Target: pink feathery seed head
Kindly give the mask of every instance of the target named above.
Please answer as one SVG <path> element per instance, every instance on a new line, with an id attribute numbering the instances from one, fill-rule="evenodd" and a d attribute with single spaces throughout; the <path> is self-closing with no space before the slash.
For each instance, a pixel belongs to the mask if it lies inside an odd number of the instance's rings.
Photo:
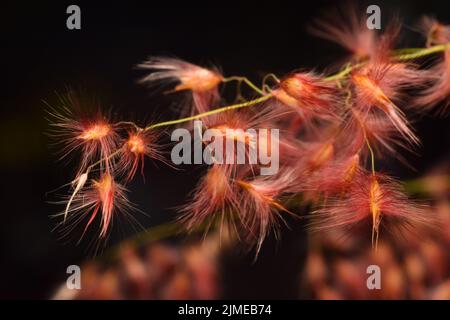
<path id="1" fill-rule="evenodd" d="M 192 104 L 190 113 L 192 114 L 205 112 L 211 109 L 219 101 L 218 85 L 223 81 L 223 77 L 217 68 L 209 69 L 204 68 L 178 59 L 162 57 L 153 57 L 138 65 L 138 68 L 155 71 L 140 80 L 141 82 L 150 85 L 178 82 L 179 84 L 174 87 L 173 91 L 183 91 L 188 90 L 192 92 Z"/>
<path id="2" fill-rule="evenodd" d="M 143 78 L 140 82 L 149 83 L 157 81 L 177 81 L 181 83 L 175 87 L 174 91 L 189 90 L 199 92 L 204 92 L 215 88 L 222 82 L 223 77 L 218 70 L 210 70 L 178 59 L 161 57 L 153 57 L 138 65 L 138 68 L 149 70 L 157 70 L 156 71 Z"/>
<path id="3" fill-rule="evenodd" d="M 105 114 L 98 112 L 90 116 L 82 115 L 80 111 L 64 108 L 62 113 L 55 110 L 49 112 L 54 119 L 51 124 L 52 128 L 52 133 L 64 147 L 60 151 L 62 155 L 60 159 L 64 158 L 78 150 L 81 150 L 79 173 L 84 172 L 91 162 L 103 159 L 101 167 L 108 171 L 112 169 L 112 164 L 109 155 L 117 149 L 119 138 L 114 126 Z M 69 101 L 75 103 L 74 97 L 71 97 Z"/>
<path id="4" fill-rule="evenodd" d="M 351 73 L 351 79 L 355 92 L 354 102 L 356 108 L 360 109 L 363 113 L 373 112 L 372 108 L 375 107 L 386 114 L 392 123 L 406 140 L 412 144 L 416 144 L 420 142 L 412 130 L 404 113 L 396 105 L 393 101 L 398 99 L 402 89 L 414 87 L 414 78 L 408 73 L 411 71 L 402 64 L 388 64 L 368 63 L 370 64 Z"/>
<path id="5" fill-rule="evenodd" d="M 376 51 L 371 56 L 367 63 L 362 67 L 354 69 L 350 76 L 352 82 L 355 87 L 357 104 L 363 100 L 367 100 L 366 105 L 381 104 L 382 100 L 396 101 L 402 98 L 403 91 L 407 89 L 416 89 L 424 86 L 428 79 L 428 73 L 423 70 L 419 70 L 418 65 L 408 62 L 399 62 L 394 60 L 392 56 L 392 51 L 401 29 L 401 23 L 395 18 L 386 28 L 385 32 L 381 35 L 376 47 Z"/>
<path id="6" fill-rule="evenodd" d="M 402 97 L 403 91 L 407 89 L 416 89 L 424 86 L 429 78 L 428 72 L 418 69 L 416 65 L 409 63 L 403 63 L 386 61 L 384 62 L 370 62 L 365 66 L 354 70 L 351 74 L 351 79 L 356 88 L 357 95 L 356 99 L 368 99 L 367 104 L 374 104 L 383 99 L 398 100 Z"/>
<path id="7" fill-rule="evenodd" d="M 257 148 L 257 137 L 251 134 L 246 130 L 251 129 L 257 129 L 259 125 L 262 125 L 262 121 L 261 114 L 254 113 L 250 110 L 238 110 L 219 114 L 208 117 L 203 120 L 207 129 L 214 130 L 215 136 L 219 136 L 223 139 L 222 151 L 222 155 L 214 155 L 222 158 L 221 170 L 229 178 L 236 175 L 238 171 L 240 172 L 252 170 L 252 165 L 247 165 L 249 157 L 250 151 Z M 245 148 L 245 165 L 237 165 L 238 151 L 238 147 Z M 235 145 L 230 149 L 227 141 L 232 141 Z M 231 160 L 232 158 L 232 163 L 227 163 Z"/>
<path id="8" fill-rule="evenodd" d="M 109 171 L 112 165 L 109 157 L 113 151 L 117 148 L 117 144 L 119 137 L 115 131 L 114 126 L 103 119 L 90 121 L 85 124 L 82 131 L 76 138 L 82 146 L 83 152 L 83 156 L 81 168 L 85 168 L 95 157 L 100 157 L 100 159 L 104 159 L 104 165 L 106 170 Z"/>
<path id="9" fill-rule="evenodd" d="M 332 228 L 345 228 L 350 229 L 351 227 L 362 226 L 369 224 L 372 229 L 372 243 L 376 248 L 381 225 L 385 226 L 395 236 L 399 236 L 405 231 L 417 231 L 418 228 L 427 228 L 436 226 L 435 219 L 426 211 L 424 206 L 410 201 L 401 189 L 401 185 L 392 179 L 380 174 L 365 173 L 357 176 L 347 194 L 345 199 L 338 197 L 328 200 L 326 204 L 320 209 L 313 213 L 313 220 L 310 226 L 316 230 L 322 230 Z"/>
<path id="10" fill-rule="evenodd" d="M 314 21 L 312 25 L 307 29 L 314 35 L 337 44 L 351 52 L 353 59 L 358 61 L 369 57 L 375 53 L 377 49 L 378 37 L 377 33 L 373 30 L 369 29 L 366 24 L 367 17 L 365 13 L 360 10 L 353 4 L 349 4 L 338 10 L 330 10 L 328 15 Z"/>
<path id="11" fill-rule="evenodd" d="M 433 17 L 429 16 L 424 16 L 420 22 L 420 31 L 426 36 L 427 40 L 427 47 L 435 45 L 444 44 L 450 42 L 450 26 L 441 23 Z"/>
<path id="12" fill-rule="evenodd" d="M 397 155 L 397 147 L 408 150 L 412 148 L 401 139 L 398 131 L 386 114 L 373 112 L 365 114 L 358 110 L 353 108 L 350 113 L 345 127 L 337 142 L 337 148 L 344 151 L 348 154 L 353 154 L 358 153 L 365 159 L 369 154 L 367 143 L 368 141 L 376 156 L 382 156 L 388 153 L 392 155 Z"/>
<path id="13" fill-rule="evenodd" d="M 290 169 L 289 175 L 292 181 L 289 187 L 289 191 L 294 193 L 307 192 L 309 193 L 304 197 L 313 200 L 318 199 L 318 193 L 320 190 L 310 188 L 309 179 L 316 175 L 320 175 L 320 172 L 335 162 L 335 158 L 339 152 L 335 147 L 333 138 L 329 138 L 328 134 L 314 141 L 298 141 L 296 145 L 297 149 L 295 153 L 290 150 L 287 150 L 292 161 L 287 161 L 284 165 Z"/>
<path id="14" fill-rule="evenodd" d="M 280 149 L 287 148 L 289 143 L 285 137 L 280 133 L 278 137 L 273 135 L 271 130 L 279 128 L 277 121 L 287 113 L 270 107 L 270 105 L 262 105 L 253 109 L 249 108 L 238 110 L 233 110 L 208 117 L 202 119 L 206 128 L 215 131 L 215 136 L 222 136 L 224 143 L 222 153 L 222 158 L 225 162 L 226 159 L 234 159 L 233 163 L 222 165 L 228 176 L 236 175 L 236 171 L 252 171 L 259 166 L 259 163 L 250 163 L 250 151 L 254 151 L 255 154 L 262 150 L 268 154 L 272 154 L 271 145 L 278 145 Z M 242 144 L 245 148 L 245 164 L 236 166 L 236 161 L 238 157 L 238 147 L 242 149 Z M 229 149 L 227 145 L 227 141 L 235 141 L 234 148 Z M 266 130 L 266 134 L 259 134 L 261 129 Z M 282 155 L 280 150 L 280 156 Z"/>
<path id="15" fill-rule="evenodd" d="M 333 143 L 329 142 L 319 145 L 315 146 L 310 150 L 312 151 L 311 156 L 308 161 L 309 168 L 313 171 L 319 169 L 333 158 L 335 150 Z"/>
<path id="16" fill-rule="evenodd" d="M 337 160 L 320 170 L 307 177 L 303 187 L 305 191 L 316 191 L 322 193 L 327 197 L 334 195 L 343 195 L 348 190 L 359 174 L 361 174 L 360 159 L 359 153 L 352 156 Z"/>
<path id="17" fill-rule="evenodd" d="M 93 180 L 94 187 L 98 194 L 98 207 L 102 206 L 101 207 L 101 228 L 100 237 L 103 238 L 107 234 L 108 228 L 111 222 L 114 206 L 115 197 L 117 192 L 116 189 L 117 189 L 116 184 L 113 179 L 111 175 L 106 174 L 97 181 Z M 88 227 L 92 220 L 95 216 L 96 212 L 94 212 L 86 227 Z"/>
<path id="18" fill-rule="evenodd" d="M 297 162 L 297 168 L 300 170 L 297 172 L 304 172 L 305 174 L 309 174 L 331 163 L 335 155 L 336 151 L 334 145 L 334 140 L 329 138 L 321 139 L 316 141 L 306 142 L 300 142 L 298 146 L 300 150 L 299 152 L 302 156 Z"/>
<path id="19" fill-rule="evenodd" d="M 281 170 L 281 173 L 273 177 L 256 178 L 252 180 L 243 179 L 237 180 L 237 184 L 241 189 L 240 195 L 238 201 L 240 210 L 239 213 L 241 215 L 244 227 L 247 233 L 244 238 L 249 244 L 256 244 L 256 249 L 258 253 L 265 238 L 271 230 L 277 231 L 276 227 L 279 221 L 283 221 L 281 214 L 282 211 L 290 213 L 277 198 L 288 189 L 292 182 L 290 171 Z"/>
<path id="20" fill-rule="evenodd" d="M 219 165 L 212 165 L 193 192 L 193 198 L 190 203 L 182 207 L 180 221 L 185 224 L 187 229 L 191 230 L 205 222 L 212 223 L 214 218 L 219 217 L 222 222 L 227 221 L 233 222 L 234 217 L 232 217 L 233 208 L 237 208 L 235 185 L 226 172 L 223 166 Z"/>
<path id="21" fill-rule="evenodd" d="M 311 73 L 296 73 L 285 78 L 280 82 L 280 87 L 271 92 L 275 98 L 283 104 L 291 108 L 304 118 L 308 118 L 308 115 L 321 116 L 336 116 L 336 108 L 339 104 L 339 92 L 333 83 L 325 82 L 321 77 Z"/>
<path id="22" fill-rule="evenodd" d="M 100 239 L 105 239 L 110 229 L 115 214 L 119 212 L 126 213 L 132 206 L 125 194 L 126 189 L 115 181 L 109 172 L 103 172 L 97 180 L 92 180 L 91 184 L 78 192 L 70 199 L 71 203 L 67 210 L 68 216 L 67 220 L 68 224 L 62 223 L 63 231 L 70 232 L 82 221 L 88 219 L 84 228 L 83 236 L 96 217 L 100 216 L 100 231 L 98 237 Z"/>
<path id="23" fill-rule="evenodd" d="M 326 82 L 321 78 L 311 73 L 296 73 L 292 75 L 285 78 L 281 81 L 280 86 L 286 93 L 295 98 L 299 100 L 310 99 L 311 104 L 318 103 L 316 102 L 322 100 L 324 94 L 336 94 L 337 90 L 334 85 Z"/>
<path id="24" fill-rule="evenodd" d="M 125 176 L 125 180 L 128 181 L 132 180 L 140 166 L 142 178 L 144 175 L 144 162 L 146 157 L 164 162 L 166 161 L 162 154 L 160 146 L 156 143 L 160 135 L 153 131 L 140 131 L 138 132 L 129 132 L 127 138 L 123 140 L 122 144 L 123 144 L 121 156 L 117 165 L 119 172 Z"/>

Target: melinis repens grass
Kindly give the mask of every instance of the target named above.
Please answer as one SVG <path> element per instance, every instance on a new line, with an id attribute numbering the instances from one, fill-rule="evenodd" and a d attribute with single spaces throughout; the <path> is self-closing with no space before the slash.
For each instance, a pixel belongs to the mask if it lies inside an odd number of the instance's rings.
<path id="1" fill-rule="evenodd" d="M 162 150 L 161 128 L 178 125 L 172 133 L 173 148 L 171 154 L 172 166 L 191 163 L 204 166 L 204 174 L 190 194 L 187 203 L 179 208 L 177 222 L 182 229 L 191 232 L 228 228 L 235 237 L 258 254 L 266 237 L 272 232 L 279 236 L 278 226 L 288 220 L 284 218 L 310 206 L 312 214 L 303 214 L 311 220 L 310 228 L 316 231 L 342 230 L 352 236 L 358 236 L 356 229 L 366 230 L 365 239 L 375 247 L 384 229 L 395 237 L 409 231 L 417 232 L 436 225 L 436 220 L 423 203 L 410 199 L 403 190 L 402 184 L 385 173 L 384 162 L 390 158 L 404 161 L 401 151 L 415 151 L 421 140 L 412 125 L 416 115 L 432 111 L 446 116 L 450 99 L 450 27 L 430 18 L 423 20 L 420 30 L 425 37 L 423 48 L 395 48 L 403 25 L 395 18 L 381 31 L 366 29 L 364 14 L 348 6 L 338 15 L 324 17 L 310 25 L 313 33 L 343 46 L 351 54 L 337 59 L 340 63 L 322 71 L 311 68 L 297 69 L 280 76 L 270 73 L 262 77 L 260 87 L 244 76 L 226 76 L 216 67 L 207 68 L 174 58 L 152 57 L 137 66 L 144 73 L 141 82 L 172 97 L 179 107 L 180 115 L 188 115 L 172 120 L 148 124 L 142 127 L 131 121 L 117 120 L 95 103 L 86 113 L 86 103 L 70 91 L 60 107 L 50 107 L 52 134 L 58 141 L 62 158 L 69 157 L 76 162 L 75 174 L 70 180 L 70 191 L 62 203 L 60 228 L 66 233 L 81 225 L 83 234 L 98 224 L 97 239 L 106 239 L 116 218 L 124 216 L 131 218 L 132 206 L 126 196 L 126 185 L 138 176 L 144 176 L 147 163 L 156 161 L 170 164 Z M 180 138 L 188 136 L 187 147 L 181 147 Z M 146 177 L 145 183 L 155 183 L 151 177 Z M 227 103 L 230 97 L 237 97 L 233 102 Z M 227 85 L 235 81 L 237 86 Z"/>

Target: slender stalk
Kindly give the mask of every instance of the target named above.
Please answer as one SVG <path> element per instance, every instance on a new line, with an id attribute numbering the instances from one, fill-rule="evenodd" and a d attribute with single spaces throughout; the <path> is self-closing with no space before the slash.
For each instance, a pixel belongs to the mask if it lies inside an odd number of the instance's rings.
<path id="1" fill-rule="evenodd" d="M 374 152 L 371 146 L 366 134 L 364 132 L 365 139 L 368 149 L 370 153 L 371 161 L 371 167 L 372 173 L 374 176 L 376 172 L 375 169 L 375 159 Z"/>
<path id="2" fill-rule="evenodd" d="M 395 56 L 396 59 L 400 61 L 411 60 L 417 59 L 423 57 L 436 53 L 445 51 L 450 49 L 450 44 L 443 44 L 441 45 L 437 45 L 429 48 L 421 49 L 416 52 L 414 52 L 402 54 Z"/>
<path id="3" fill-rule="evenodd" d="M 248 79 L 249 78 L 238 76 L 233 76 L 231 77 L 226 78 L 221 82 L 227 82 L 234 81 L 243 82 L 245 83 L 256 92 L 264 97 L 265 93 Z"/>
<path id="4" fill-rule="evenodd" d="M 143 129 L 140 127 L 135 123 L 131 121 L 121 121 L 114 124 L 117 126 L 122 126 L 120 125 L 135 127 L 133 128 L 137 131 L 139 131 Z"/>
<path id="5" fill-rule="evenodd" d="M 357 63 L 359 64 L 351 65 L 346 65 L 346 67 L 342 70 L 335 74 L 324 78 L 324 81 L 333 81 L 341 79 L 348 75 L 352 70 L 360 67 L 364 65 L 364 63 Z"/>
<path id="6" fill-rule="evenodd" d="M 143 130 L 146 131 L 159 127 L 173 125 L 199 119 L 216 114 L 228 111 L 242 108 L 254 105 L 265 101 L 272 98 L 272 94 L 268 94 L 259 98 L 245 102 L 224 107 L 216 109 L 202 113 L 192 116 L 184 118 L 173 120 L 152 124 L 144 128 Z"/>
<path id="7" fill-rule="evenodd" d="M 262 85 L 263 91 L 266 84 L 267 80 L 271 78 L 277 83 L 280 83 L 280 79 L 273 73 L 268 73 L 270 74 L 267 74 L 263 77 L 262 81 Z"/>
<path id="8" fill-rule="evenodd" d="M 111 159 L 120 154 L 121 150 L 122 150 L 123 146 L 122 146 L 106 157 L 103 158 L 95 162 L 88 167 L 87 166 L 86 173 L 89 173 L 91 169 L 92 169 L 96 166 L 102 163 L 102 162 L 106 162 L 106 161 Z"/>

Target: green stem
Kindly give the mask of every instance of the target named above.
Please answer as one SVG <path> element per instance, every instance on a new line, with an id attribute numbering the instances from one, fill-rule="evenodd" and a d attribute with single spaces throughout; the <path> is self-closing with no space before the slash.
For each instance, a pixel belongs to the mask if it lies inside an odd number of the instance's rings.
<path id="1" fill-rule="evenodd" d="M 397 55 L 395 57 L 398 61 L 412 60 L 427 56 L 435 53 L 442 52 L 448 49 L 450 49 L 450 44 L 441 44 L 443 45 L 439 45 L 428 48 L 422 49 L 420 49 L 416 52 L 409 53 Z"/>
<path id="2" fill-rule="evenodd" d="M 324 78 L 324 81 L 333 81 L 338 80 L 345 77 L 346 76 L 354 69 L 358 68 L 364 65 L 364 63 L 358 63 L 358 64 L 351 66 L 353 65 L 347 65 L 344 69 L 333 75 Z"/>
<path id="3" fill-rule="evenodd" d="M 277 83 L 280 83 L 280 79 L 273 73 L 268 73 L 270 74 L 266 74 L 263 78 L 262 81 L 262 85 L 263 91 L 267 81 L 270 77 L 271 78 Z"/>
<path id="4" fill-rule="evenodd" d="M 136 131 L 138 131 L 142 129 L 135 123 L 131 121 L 121 121 L 116 123 L 115 122 L 115 126 L 120 126 L 122 125 L 134 127 Z"/>
<path id="5" fill-rule="evenodd" d="M 233 81 L 243 82 L 245 83 L 256 92 L 264 97 L 265 93 L 248 79 L 249 78 L 238 76 L 234 76 L 227 78 L 223 79 L 223 83 Z"/>
<path id="6" fill-rule="evenodd" d="M 232 105 L 216 109 L 188 117 L 179 119 L 162 122 L 150 125 L 144 128 L 143 130 L 146 131 L 159 127 L 173 125 L 191 121 L 199 119 L 216 114 L 228 111 L 242 108 L 257 104 L 265 101 L 272 98 L 272 94 L 268 94 L 259 98 L 249 101 L 242 103 Z"/>

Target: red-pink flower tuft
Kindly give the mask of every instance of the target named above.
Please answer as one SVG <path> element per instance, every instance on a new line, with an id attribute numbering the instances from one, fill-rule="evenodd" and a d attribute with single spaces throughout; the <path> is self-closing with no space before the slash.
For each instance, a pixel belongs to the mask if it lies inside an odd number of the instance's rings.
<path id="1" fill-rule="evenodd" d="M 293 183 L 295 178 L 294 171 L 287 169 L 283 169 L 275 176 L 260 177 L 253 179 L 240 179 L 235 181 L 241 190 L 238 200 L 238 212 L 242 218 L 243 224 L 247 233 L 244 239 L 250 244 L 256 244 L 256 252 L 258 253 L 265 238 L 272 228 L 276 233 L 278 223 L 283 220 L 280 212 L 285 212 L 290 213 L 279 200 L 279 197 L 289 190 Z"/>
<path id="2" fill-rule="evenodd" d="M 119 136 L 116 131 L 114 126 L 105 115 L 98 113 L 94 116 L 90 118 L 84 116 L 77 118 L 73 112 L 65 108 L 66 114 L 60 113 L 55 111 L 50 113 L 55 120 L 51 124 L 54 130 L 54 135 L 63 145 L 61 158 L 65 158 L 77 150 L 81 150 L 81 157 L 78 172 L 79 174 L 85 171 L 88 166 L 95 160 L 101 159 L 100 167 L 108 172 L 112 171 L 112 163 L 109 157 L 118 147 Z"/>
<path id="3" fill-rule="evenodd" d="M 100 231 L 98 237 L 100 239 L 106 239 L 115 215 L 119 213 L 125 214 L 132 206 L 125 194 L 126 190 L 123 186 L 115 182 L 113 177 L 108 173 L 103 173 L 98 180 L 92 180 L 91 184 L 77 192 L 72 199 L 71 204 L 67 209 L 67 222 L 62 222 L 63 231 L 70 231 L 83 221 L 87 219 L 84 229 L 83 235 L 96 218 L 98 216 L 100 216 Z"/>
<path id="4" fill-rule="evenodd" d="M 369 57 L 375 53 L 377 49 L 378 37 L 375 31 L 368 28 L 366 24 L 366 15 L 358 10 L 355 6 L 348 6 L 345 9 L 345 14 L 335 10 L 330 11 L 330 14 L 314 21 L 309 30 L 312 34 L 319 37 L 336 43 L 351 52 L 353 59 L 358 61 Z"/>
<path id="5" fill-rule="evenodd" d="M 403 88 L 409 88 L 422 83 L 425 80 L 415 75 L 411 68 L 403 64 L 381 63 L 375 62 L 354 71 L 351 76 L 352 83 L 355 89 L 355 95 L 354 99 L 355 105 L 364 114 L 373 112 L 373 106 L 386 115 L 402 136 L 411 144 L 418 144 L 419 140 L 413 132 L 403 111 L 399 109 L 393 101 L 399 98 Z"/>
<path id="6" fill-rule="evenodd" d="M 321 77 L 311 73 L 296 73 L 287 77 L 280 82 L 280 87 L 272 91 L 275 98 L 284 105 L 290 107 L 293 111 L 297 112 L 300 118 L 307 121 L 314 117 L 333 119 L 337 118 L 337 112 L 340 99 L 338 90 L 333 83 L 326 82 Z"/>
<path id="7" fill-rule="evenodd" d="M 129 132 L 127 139 L 123 141 L 122 153 L 117 165 L 120 174 L 124 175 L 126 181 L 132 180 L 140 166 L 141 175 L 144 177 L 144 167 L 145 157 L 149 157 L 151 159 L 155 159 L 166 163 L 166 159 L 162 155 L 161 149 L 157 142 L 159 135 L 151 131 L 141 131 L 139 132 Z"/>
<path id="8" fill-rule="evenodd" d="M 180 219 L 181 223 L 186 225 L 187 230 L 191 230 L 204 223 L 212 223 L 216 217 L 220 217 L 221 227 L 225 221 L 235 223 L 234 208 L 237 208 L 236 195 L 236 186 L 228 176 L 223 167 L 219 165 L 212 165 L 199 183 L 193 193 L 193 198 L 190 203 L 182 207 L 180 211 L 182 213 Z"/>
<path id="9" fill-rule="evenodd" d="M 372 229 L 372 244 L 376 247 L 380 230 L 382 224 L 388 229 L 395 230 L 394 234 L 401 234 L 403 230 L 413 231 L 418 228 L 428 228 L 435 225 L 435 221 L 423 205 L 411 202 L 401 190 L 401 185 L 392 179 L 380 174 L 375 174 L 367 173 L 359 175 L 350 188 L 345 198 L 339 197 L 334 198 L 327 201 L 322 208 L 313 213 L 313 220 L 310 226 L 317 231 L 332 228 L 349 228 L 361 225 L 370 224 Z"/>
<path id="10" fill-rule="evenodd" d="M 190 112 L 182 112 L 192 114 L 205 112 L 211 109 L 219 101 L 218 86 L 223 80 L 223 77 L 217 69 L 207 69 L 178 59 L 162 57 L 153 57 L 137 66 L 142 69 L 155 71 L 142 78 L 141 82 L 153 85 L 156 83 L 173 82 L 179 82 L 172 91 L 183 91 L 187 90 L 191 91 L 193 100 Z"/>

